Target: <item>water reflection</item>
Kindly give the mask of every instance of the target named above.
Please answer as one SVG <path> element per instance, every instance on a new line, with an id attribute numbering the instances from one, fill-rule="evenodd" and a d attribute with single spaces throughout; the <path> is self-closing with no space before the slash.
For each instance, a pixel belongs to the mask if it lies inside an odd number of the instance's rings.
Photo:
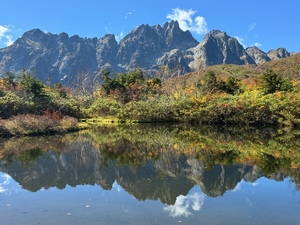
<path id="1" fill-rule="evenodd" d="M 7 193 L 8 189 L 6 189 L 6 186 L 8 186 L 10 182 L 11 177 L 9 175 L 5 174 L 3 174 L 0 181 L 0 193 Z"/>
<path id="2" fill-rule="evenodd" d="M 202 193 L 192 193 L 194 194 L 189 194 L 185 196 L 181 195 L 177 197 L 175 202 L 174 205 L 171 205 L 164 207 L 164 210 L 172 217 L 183 217 L 181 216 L 187 217 L 193 214 L 192 211 L 200 211 L 204 203 L 204 201 L 205 195 Z"/>
<path id="3" fill-rule="evenodd" d="M 295 190 L 298 190 L 299 182 L 298 169 L 292 167 L 300 163 L 296 161 L 299 156 L 289 149 L 290 143 L 283 145 L 283 138 L 281 134 L 276 142 L 273 134 L 263 135 L 261 140 L 261 133 L 257 136 L 251 134 L 249 139 L 239 136 L 205 131 L 193 130 L 176 126 L 172 128 L 160 127 L 148 127 L 144 130 L 139 127 L 123 128 L 105 128 L 95 131 L 63 136 L 41 137 L 2 140 L 0 155 L 0 170 L 8 175 L 0 186 L 0 192 L 6 192 L 5 186 L 10 176 L 25 189 L 34 192 L 52 187 L 63 189 L 68 185 L 74 187 L 78 185 L 97 185 L 106 190 L 110 190 L 116 182 L 127 192 L 139 200 L 153 199 L 168 205 L 163 209 L 173 217 L 190 215 L 194 211 L 200 211 L 204 201 L 204 195 L 200 193 L 188 194 L 194 186 L 199 186 L 204 194 L 211 197 L 223 196 L 228 190 L 238 191 L 240 181 L 253 183 L 259 178 L 265 176 L 269 179 L 281 181 L 288 177 L 295 183 Z M 277 155 L 279 151 L 270 149 L 277 143 L 281 156 Z M 287 156 L 293 152 L 292 159 Z M 243 147 L 243 153 L 238 149 Z M 288 152 L 286 156 L 283 151 Z"/>

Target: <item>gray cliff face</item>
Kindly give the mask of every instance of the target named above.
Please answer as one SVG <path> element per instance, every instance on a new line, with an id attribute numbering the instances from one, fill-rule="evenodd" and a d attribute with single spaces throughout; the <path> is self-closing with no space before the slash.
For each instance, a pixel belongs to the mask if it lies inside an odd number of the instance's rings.
<path id="1" fill-rule="evenodd" d="M 168 76 L 175 76 L 184 74 L 196 69 L 219 64 L 260 64 L 266 61 L 282 58 L 289 57 L 291 54 L 282 48 L 275 50 L 270 50 L 267 54 L 255 47 L 250 47 L 245 50 L 236 39 L 229 36 L 224 32 L 215 30 L 210 32 L 206 35 L 201 43 L 194 39 L 190 32 L 181 30 L 177 21 L 166 22 L 163 26 L 158 25 L 152 26 L 147 25 L 142 25 L 133 30 L 128 34 L 118 43 L 113 34 L 108 34 L 101 38 L 82 38 L 76 35 L 70 37 L 65 33 L 58 34 L 45 33 L 38 29 L 31 30 L 23 34 L 15 43 L 8 47 L 0 49 L 0 77 L 4 75 L 7 71 L 18 73 L 23 69 L 30 70 L 34 69 L 36 77 L 44 81 L 48 80 L 49 76 L 52 83 L 61 82 L 67 85 L 71 85 L 78 75 L 83 73 L 93 78 L 101 73 L 103 67 L 116 72 L 126 72 L 139 67 L 148 72 L 150 75 L 157 72 L 161 66 L 165 66 L 171 71 Z"/>
<path id="2" fill-rule="evenodd" d="M 255 46 L 251 47 L 250 47 L 246 49 L 246 51 L 249 55 L 255 62 L 258 66 L 259 65 L 263 63 L 267 62 L 271 60 L 267 54 Z"/>
<path id="3" fill-rule="evenodd" d="M 99 39 L 96 46 L 96 58 L 98 65 L 98 69 L 101 69 L 102 64 L 103 65 L 109 67 L 113 66 L 115 64 L 115 60 L 118 50 L 118 44 L 115 38 L 115 35 L 106 34 L 103 38 L 101 38 Z"/>
<path id="4" fill-rule="evenodd" d="M 190 60 L 189 66 L 194 69 L 201 68 L 213 65 L 222 64 L 235 64 L 239 65 L 250 64 L 255 64 L 255 62 L 247 53 L 241 44 L 239 44 L 238 40 L 229 36 L 224 32 L 219 31 L 215 30 L 207 34 L 204 38 L 202 42 L 196 47 L 188 50 L 188 56 Z"/>

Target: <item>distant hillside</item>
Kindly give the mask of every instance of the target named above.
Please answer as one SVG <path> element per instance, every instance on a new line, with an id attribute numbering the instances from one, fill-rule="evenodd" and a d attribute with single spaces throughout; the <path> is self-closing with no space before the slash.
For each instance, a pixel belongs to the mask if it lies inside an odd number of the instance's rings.
<path id="1" fill-rule="evenodd" d="M 259 70 L 264 70 L 267 68 L 271 68 L 276 72 L 286 77 L 289 77 L 293 79 L 300 80 L 300 53 L 296 53 L 298 54 L 293 54 L 292 56 L 278 60 L 273 60 L 259 66 L 258 67 Z"/>
<path id="2" fill-rule="evenodd" d="M 10 46 L 5 48 L 0 49 L 0 76 L 3 76 L 8 70 L 17 73 L 23 69 L 34 70 L 36 77 L 44 81 L 50 79 L 52 83 L 61 82 L 68 85 L 72 84 L 79 74 L 83 74 L 89 76 L 93 79 L 100 79 L 99 76 L 104 67 L 115 72 L 127 72 L 136 68 L 141 68 L 151 76 L 156 73 L 163 66 L 169 69 L 168 77 L 172 77 L 181 75 L 211 66 L 221 64 L 252 65 L 260 65 L 271 60 L 289 57 L 291 54 L 282 48 L 270 50 L 267 54 L 255 47 L 244 49 L 237 39 L 229 36 L 226 32 L 215 30 L 208 33 L 200 43 L 195 39 L 189 31 L 182 31 L 177 21 L 170 21 L 161 26 L 159 25 L 151 26 L 143 24 L 130 32 L 118 43 L 113 34 L 108 34 L 100 38 L 82 38 L 76 35 L 70 37 L 65 33 L 57 34 L 45 33 L 38 29 L 31 30 L 25 33 Z"/>
<path id="3" fill-rule="evenodd" d="M 209 71 L 213 71 L 219 78 L 224 79 L 230 76 L 234 76 L 240 80 L 245 80 L 249 82 L 247 83 L 252 83 L 259 75 L 263 73 L 268 69 L 272 69 L 277 73 L 289 78 L 297 80 L 300 80 L 300 53 L 296 53 L 298 54 L 294 54 L 287 58 L 278 59 L 265 62 L 258 65 L 254 64 L 248 65 L 244 65 L 226 64 L 216 65 L 197 70 L 180 77 L 175 78 L 172 82 L 180 86 L 185 85 L 191 84 L 197 82 L 204 77 L 205 74 Z"/>

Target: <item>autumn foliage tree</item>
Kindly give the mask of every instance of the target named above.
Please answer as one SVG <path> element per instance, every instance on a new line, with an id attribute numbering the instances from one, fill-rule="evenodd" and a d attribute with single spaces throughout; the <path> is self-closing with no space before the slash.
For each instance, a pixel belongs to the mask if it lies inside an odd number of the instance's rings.
<path id="1" fill-rule="evenodd" d="M 110 72 L 105 70 L 103 72 L 103 82 L 102 87 L 106 94 L 107 95 L 116 96 L 120 99 L 123 104 L 125 104 L 133 100 L 137 100 L 147 96 L 146 95 L 150 92 L 150 89 L 154 89 L 156 84 L 160 86 L 160 80 L 156 77 L 152 79 L 147 79 L 141 69 L 136 69 L 138 70 L 131 71 L 127 73 L 120 73 L 115 77 L 110 76 Z"/>

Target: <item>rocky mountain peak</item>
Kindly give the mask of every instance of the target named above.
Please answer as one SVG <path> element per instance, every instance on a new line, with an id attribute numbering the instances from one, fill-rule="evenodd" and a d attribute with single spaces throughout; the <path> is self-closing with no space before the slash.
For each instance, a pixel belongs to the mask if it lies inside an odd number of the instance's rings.
<path id="1" fill-rule="evenodd" d="M 271 60 L 266 53 L 261 50 L 257 47 L 255 46 L 250 47 L 246 48 L 246 51 L 250 57 L 254 60 L 257 65 L 259 65 L 266 62 Z"/>
<path id="2" fill-rule="evenodd" d="M 291 54 L 284 48 L 279 48 L 276 50 L 271 50 L 267 53 L 268 57 L 272 60 L 276 60 L 277 59 L 289 57 Z"/>
<path id="3" fill-rule="evenodd" d="M 98 65 L 102 65 L 110 68 L 114 63 L 115 58 L 119 47 L 114 34 L 106 34 L 106 35 L 98 40 L 96 47 L 96 57 L 98 64 Z M 98 70 L 102 68 L 98 66 Z"/>
<path id="4" fill-rule="evenodd" d="M 34 29 L 29 31 L 28 31 L 24 33 L 21 37 L 16 40 L 14 44 L 19 44 L 34 45 L 42 40 L 42 39 L 45 35 L 46 34 L 39 29 Z"/>
<path id="5" fill-rule="evenodd" d="M 165 57 L 165 53 L 167 53 L 174 49 L 178 49 L 184 51 L 189 48 L 197 45 L 198 43 L 192 36 L 190 32 L 187 31 L 185 32 L 181 30 L 177 21 L 166 22 L 162 27 L 158 25 L 154 26 L 149 26 L 148 24 L 144 24 L 138 27 L 132 31 L 127 35 L 120 41 L 119 46 L 118 52 L 116 57 L 118 65 L 122 65 L 124 69 L 128 70 L 139 67 L 148 68 L 156 68 L 161 65 L 156 63 L 159 61 L 168 64 L 167 60 L 160 60 L 161 57 Z M 171 61 L 175 60 L 177 64 L 181 64 L 179 62 L 179 58 L 174 57 Z M 125 61 L 125 64 L 121 63 Z M 172 65 L 175 63 L 173 61 Z"/>
<path id="6" fill-rule="evenodd" d="M 204 40 L 205 41 L 206 39 L 213 38 L 221 39 L 225 40 L 223 39 L 228 39 L 230 38 L 227 34 L 226 32 L 218 30 L 213 30 L 211 31 L 205 35 Z"/>
<path id="7" fill-rule="evenodd" d="M 0 76 L 4 75 L 8 70 L 17 73 L 24 68 L 29 70 L 34 68 L 37 78 L 46 81 L 50 75 L 52 82 L 61 82 L 65 84 L 70 84 L 78 74 L 85 73 L 91 76 L 98 76 L 104 67 L 116 72 L 127 71 L 140 67 L 147 71 L 150 76 L 157 72 L 161 66 L 166 66 L 170 71 L 171 76 L 180 75 L 184 74 L 196 69 L 218 64 L 259 64 L 265 61 L 281 58 L 289 57 L 290 53 L 283 48 L 269 51 L 267 54 L 263 52 L 256 47 L 252 47 L 245 50 L 236 38 L 231 37 L 225 32 L 218 30 L 213 30 L 206 35 L 201 43 L 196 40 L 189 31 L 183 31 L 180 27 L 178 21 L 170 21 L 160 25 L 156 25 L 152 26 L 144 24 L 134 29 L 118 42 L 114 34 L 107 34 L 100 38 L 84 38 L 74 35 L 70 37 L 67 33 L 53 34 L 49 33 L 45 33 L 39 29 L 35 29 L 25 32 L 15 43 L 8 47 L 0 49 Z"/>
<path id="8" fill-rule="evenodd" d="M 235 64 L 239 65 L 246 64 L 255 64 L 255 62 L 247 53 L 241 44 L 239 43 L 237 39 L 232 37 L 228 36 L 226 32 L 223 32 L 219 30 L 214 30 L 205 35 L 203 40 L 198 46 L 193 49 L 189 49 L 189 54 L 194 56 L 191 61 L 189 66 L 194 69 L 200 68 L 213 65 L 220 64 Z"/>
<path id="9" fill-rule="evenodd" d="M 166 39 L 166 43 L 169 48 L 176 49 L 185 50 L 190 47 L 193 46 L 195 46 L 200 43 L 195 39 L 193 38 L 192 34 L 188 31 L 183 31 L 179 26 L 179 25 L 178 21 L 171 21 L 163 25 L 165 38 Z"/>
<path id="10" fill-rule="evenodd" d="M 30 30 L 26 32 L 21 36 L 24 38 L 32 38 L 30 39 L 35 38 L 41 38 L 44 34 L 45 36 L 45 33 L 39 29 L 33 29 L 31 30 Z"/>

